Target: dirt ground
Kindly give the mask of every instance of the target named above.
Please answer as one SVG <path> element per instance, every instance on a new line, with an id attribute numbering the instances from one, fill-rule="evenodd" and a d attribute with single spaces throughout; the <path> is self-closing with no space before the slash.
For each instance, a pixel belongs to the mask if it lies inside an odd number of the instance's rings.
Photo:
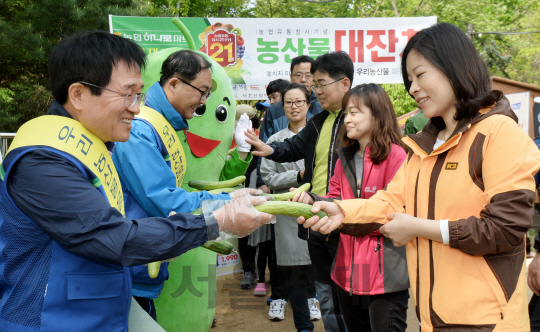
<path id="1" fill-rule="evenodd" d="M 294 325 L 292 311 L 289 304 L 286 306 L 285 315 L 285 320 L 276 322 L 268 320 L 268 313 L 269 307 L 266 303 L 267 297 L 258 297 L 253 295 L 253 289 L 242 290 L 239 285 L 244 275 L 236 273 L 218 277 L 217 282 L 217 303 L 215 316 L 217 320 L 217 326 L 212 328 L 211 332 L 226 331 L 233 331 L 237 332 L 250 331 L 296 331 Z M 410 299 L 409 304 L 408 317 L 407 321 L 408 325 L 407 332 L 418 332 L 418 322 L 413 308 L 412 299 Z M 315 331 L 324 331 L 322 320 L 314 321 Z M 267 294 L 270 294 L 270 286 L 267 281 Z"/>

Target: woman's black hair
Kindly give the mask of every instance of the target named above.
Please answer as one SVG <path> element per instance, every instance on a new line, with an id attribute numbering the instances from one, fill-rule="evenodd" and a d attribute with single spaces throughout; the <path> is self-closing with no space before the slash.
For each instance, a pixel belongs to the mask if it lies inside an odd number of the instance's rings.
<path id="1" fill-rule="evenodd" d="M 310 103 L 311 95 L 303 85 L 296 83 L 292 83 L 294 84 L 291 84 L 283 91 L 282 96 L 283 102 L 287 92 L 291 90 L 297 89 L 301 90 L 304 94 L 306 98 L 306 102 L 309 106 Z"/>
<path id="2" fill-rule="evenodd" d="M 487 67 L 481 59 L 472 42 L 462 30 L 452 24 L 440 23 L 420 31 L 410 39 L 404 50 L 401 63 L 403 80 L 407 91 L 410 91 L 411 83 L 408 78 L 406 63 L 408 55 L 414 50 L 419 53 L 429 62 L 439 69 L 450 80 L 457 102 L 455 120 L 468 119 L 473 118 L 481 108 L 491 106 L 502 98 L 502 92 L 493 90 Z"/>

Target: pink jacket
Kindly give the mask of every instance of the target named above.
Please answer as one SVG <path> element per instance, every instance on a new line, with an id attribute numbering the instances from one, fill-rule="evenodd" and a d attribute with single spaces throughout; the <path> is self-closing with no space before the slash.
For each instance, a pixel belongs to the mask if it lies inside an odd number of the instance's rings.
<path id="1" fill-rule="evenodd" d="M 359 237 L 340 234 L 340 241 L 332 274 L 332 278 L 337 285 L 351 294 L 362 295 L 374 295 L 404 290 L 409 287 L 405 253 L 405 247 L 395 248 L 391 241 L 383 236 L 377 230 L 368 235 Z M 364 168 L 360 198 L 367 199 L 386 186 L 392 179 L 406 157 L 406 152 L 400 146 L 393 144 L 388 158 L 376 166 L 369 157 L 372 148 L 367 146 L 364 157 Z M 356 187 L 356 173 L 354 159 L 354 155 L 358 150 L 358 144 L 354 144 L 338 150 L 339 159 L 336 164 L 334 174 L 330 181 L 327 197 L 338 198 L 342 200 L 358 198 Z"/>

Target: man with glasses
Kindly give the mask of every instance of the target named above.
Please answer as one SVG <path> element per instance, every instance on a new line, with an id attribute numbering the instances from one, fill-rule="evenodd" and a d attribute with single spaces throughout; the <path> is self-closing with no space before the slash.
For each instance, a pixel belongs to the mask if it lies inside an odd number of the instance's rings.
<path id="1" fill-rule="evenodd" d="M 354 68 L 351 58 L 345 53 L 341 51 L 321 55 L 316 59 L 311 67 L 313 79 L 312 91 L 316 94 L 321 105 L 326 110 L 312 117 L 308 122 L 305 128 L 297 135 L 282 142 L 274 142 L 270 145 L 266 145 L 251 132 L 247 132 L 248 142 L 258 150 L 252 153 L 256 156 L 264 157 L 280 163 L 291 162 L 303 159 L 306 168 L 302 174 L 299 173 L 299 183 L 312 183 L 312 193 L 323 196 L 327 194 L 329 181 L 333 175 L 336 162 L 338 158 L 335 147 L 339 145 L 338 139 L 340 129 L 343 125 L 344 117 L 341 111 L 343 96 L 349 91 L 352 84 L 354 73 Z M 337 251 L 339 240 L 339 231 L 326 235 L 309 230 L 299 224 L 299 237 L 307 240 L 311 259 L 316 268 L 316 287 L 324 325 L 326 331 L 347 331 L 340 313 L 337 295 L 337 287 L 331 279 L 330 270 Z"/>
<path id="2" fill-rule="evenodd" d="M 140 112 L 139 102 L 143 102 L 141 70 L 147 59 L 142 49 L 130 40 L 102 31 L 92 31 L 62 40 L 51 53 L 49 63 L 50 86 L 54 100 L 46 115 L 32 120 L 21 126 L 1 166 L 0 179 L 0 287 L 2 291 L 0 331 L 51 331 L 128 331 L 128 314 L 131 302 L 132 266 L 175 257 L 218 236 L 220 230 L 244 236 L 272 217 L 252 209 L 251 202 L 258 203 L 262 198 L 254 197 L 238 199 L 209 214 L 198 216 L 182 213 L 167 217 L 144 218 L 135 220 L 124 217 L 124 201 L 117 172 L 108 152 L 114 148 L 114 141 L 128 141 L 134 117 Z"/>
<path id="3" fill-rule="evenodd" d="M 259 192 L 255 189 L 245 189 L 226 194 L 212 195 L 205 191 L 191 193 L 180 187 L 185 169 L 185 159 L 183 150 L 177 136 L 176 131 L 188 129 L 187 120 L 191 119 L 198 108 L 204 105 L 211 96 L 212 80 L 211 63 L 191 50 L 182 50 L 171 54 L 163 63 L 160 81 L 149 87 L 147 103 L 141 109 L 141 115 L 133 121 L 130 139 L 126 142 L 118 143 L 112 157 L 123 185 L 128 217 L 137 218 L 152 216 L 167 217 L 170 211 L 189 213 L 198 208 L 203 200 L 228 200 Z M 156 314 L 153 300 L 159 296 L 164 282 L 169 276 L 168 263 L 162 263 L 158 276 L 152 280 L 148 275 L 146 266 L 133 267 L 134 277 L 132 291 L 134 297 L 142 307 L 156 320 Z M 237 158 L 247 159 L 251 145 L 247 144 L 248 149 L 239 150 Z M 250 154 L 246 162 L 246 169 L 252 158 Z"/>
<path id="4" fill-rule="evenodd" d="M 302 85 L 310 92 L 311 96 L 307 117 L 309 119 L 315 115 L 323 111 L 323 109 L 317 99 L 317 97 L 311 88 L 313 81 L 313 75 L 311 72 L 312 63 L 314 62 L 313 58 L 304 55 L 293 58 L 291 62 L 290 73 L 290 82 Z M 272 104 L 272 105 L 267 111 L 261 125 L 259 137 L 263 142 L 266 142 L 270 136 L 288 127 L 288 121 L 281 101 Z M 267 193 L 270 193 L 269 189 L 265 185 L 260 174 L 260 161 L 259 159 L 257 171 L 257 187 Z"/>

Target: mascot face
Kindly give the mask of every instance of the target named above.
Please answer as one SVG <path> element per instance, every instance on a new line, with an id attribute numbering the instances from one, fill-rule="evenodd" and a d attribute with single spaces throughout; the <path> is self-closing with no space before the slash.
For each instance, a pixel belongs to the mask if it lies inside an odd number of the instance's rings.
<path id="1" fill-rule="evenodd" d="M 188 180 L 198 180 L 217 181 L 227 158 L 227 153 L 231 145 L 236 110 L 236 106 L 230 81 L 224 69 L 207 55 L 199 51 L 194 51 L 212 64 L 212 95 L 204 106 L 197 110 L 193 118 L 187 121 L 189 128 L 186 133 L 182 131 L 177 132 L 183 147 L 187 160 L 187 168 L 182 187 L 190 189 L 187 185 Z M 162 63 L 171 54 L 183 48 L 169 48 L 149 55 L 146 66 L 142 74 L 145 87 L 145 91 L 156 82 L 159 81 Z"/>

